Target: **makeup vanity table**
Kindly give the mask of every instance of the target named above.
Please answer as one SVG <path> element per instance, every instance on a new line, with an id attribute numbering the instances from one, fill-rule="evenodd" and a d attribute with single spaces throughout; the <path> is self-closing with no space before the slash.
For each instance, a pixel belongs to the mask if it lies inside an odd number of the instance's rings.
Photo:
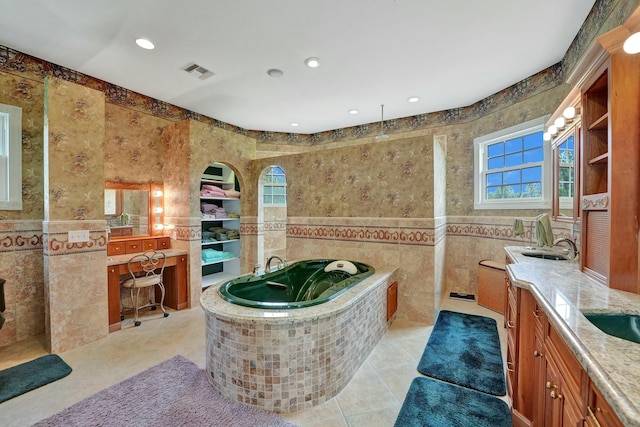
<path id="1" fill-rule="evenodd" d="M 169 237 L 140 237 L 132 239 L 116 240 L 108 243 L 108 258 L 107 263 L 108 281 L 109 333 L 121 330 L 120 313 L 121 309 L 120 296 L 120 282 L 129 277 L 129 273 L 127 264 L 129 259 L 137 253 L 141 253 L 148 250 L 155 249 L 160 250 L 166 254 L 166 262 L 163 281 L 165 288 L 165 296 L 164 305 L 175 310 L 180 310 L 188 308 L 187 284 L 187 262 L 188 256 L 186 250 L 176 250 L 169 248 Z M 156 298 L 159 301 L 161 291 L 157 290 Z M 134 270 L 141 271 L 140 265 L 134 266 Z"/>

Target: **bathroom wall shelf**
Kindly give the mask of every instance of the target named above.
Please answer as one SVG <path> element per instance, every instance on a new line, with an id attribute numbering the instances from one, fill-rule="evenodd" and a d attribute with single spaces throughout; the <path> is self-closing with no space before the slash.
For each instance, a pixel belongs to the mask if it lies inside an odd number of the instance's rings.
<path id="1" fill-rule="evenodd" d="M 231 253 L 236 256 L 209 262 L 202 261 L 202 287 L 205 288 L 213 284 L 239 275 L 241 262 L 240 255 L 240 238 L 235 238 L 224 240 L 213 239 L 206 234 L 212 228 L 222 228 L 239 232 L 240 226 L 240 214 L 241 206 L 239 198 L 222 197 L 206 195 L 203 196 L 201 191 L 200 203 L 214 204 L 223 209 L 228 214 L 237 214 L 238 217 L 228 218 L 216 218 L 212 216 L 202 216 L 201 221 L 203 238 L 201 244 L 202 250 L 209 249 Z M 240 191 L 236 182 L 233 171 L 224 164 L 216 163 L 215 166 L 222 169 L 225 180 L 207 179 L 204 175 L 201 179 L 201 190 L 203 185 L 214 185 L 223 190 L 233 190 Z"/>

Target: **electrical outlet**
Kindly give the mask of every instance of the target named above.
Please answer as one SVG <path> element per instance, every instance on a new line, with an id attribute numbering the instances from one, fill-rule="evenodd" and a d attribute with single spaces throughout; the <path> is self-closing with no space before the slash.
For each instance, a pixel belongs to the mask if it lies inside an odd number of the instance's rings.
<path id="1" fill-rule="evenodd" d="M 88 242 L 89 240 L 89 231 L 87 230 L 77 230 L 73 231 L 69 231 L 68 234 L 68 242 L 72 243 L 81 242 Z"/>

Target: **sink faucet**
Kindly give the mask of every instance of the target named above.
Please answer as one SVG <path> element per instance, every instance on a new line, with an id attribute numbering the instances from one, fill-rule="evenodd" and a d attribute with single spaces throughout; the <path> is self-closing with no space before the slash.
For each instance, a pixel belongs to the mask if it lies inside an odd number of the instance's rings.
<path id="1" fill-rule="evenodd" d="M 265 272 L 267 273 L 271 272 L 271 264 L 272 260 L 276 259 L 279 261 L 276 269 L 280 269 L 281 268 L 285 265 L 285 261 L 281 258 L 278 256 L 274 255 L 269 258 L 268 259 L 265 266 Z"/>
<path id="2" fill-rule="evenodd" d="M 567 243 L 571 252 L 571 258 L 574 259 L 579 253 L 576 243 L 571 239 L 567 238 L 561 238 L 553 242 L 554 246 L 557 246 L 562 243 Z"/>

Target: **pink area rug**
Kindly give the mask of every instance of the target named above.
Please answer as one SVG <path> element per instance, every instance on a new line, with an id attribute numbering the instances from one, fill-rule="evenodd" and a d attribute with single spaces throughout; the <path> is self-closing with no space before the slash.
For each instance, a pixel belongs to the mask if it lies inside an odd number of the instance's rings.
<path id="1" fill-rule="evenodd" d="M 37 426 L 170 426 L 273 427 L 295 426 L 278 415 L 230 401 L 214 390 L 207 380 L 206 372 L 190 361 L 182 356 L 176 356 L 93 395 L 34 425 Z"/>

